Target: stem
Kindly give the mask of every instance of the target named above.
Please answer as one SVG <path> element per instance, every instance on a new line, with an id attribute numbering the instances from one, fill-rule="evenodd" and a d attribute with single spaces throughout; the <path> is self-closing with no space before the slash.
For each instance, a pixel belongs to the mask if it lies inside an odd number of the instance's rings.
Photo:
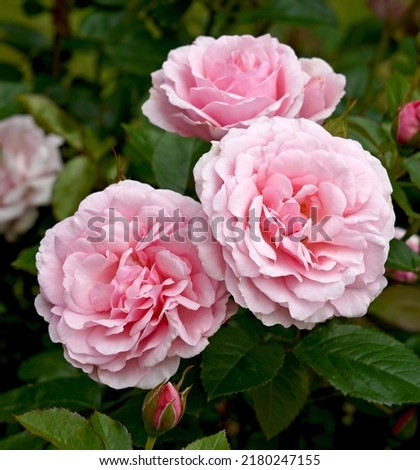
<path id="1" fill-rule="evenodd" d="M 155 437 L 148 436 L 147 438 L 146 447 L 145 445 L 145 450 L 153 450 L 154 445 L 157 438 Z"/>

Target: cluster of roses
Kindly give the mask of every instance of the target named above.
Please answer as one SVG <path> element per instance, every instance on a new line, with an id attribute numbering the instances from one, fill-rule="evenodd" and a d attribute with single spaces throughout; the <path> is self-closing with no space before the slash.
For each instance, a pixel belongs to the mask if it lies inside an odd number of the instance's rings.
<path id="1" fill-rule="evenodd" d="M 150 389 L 175 374 L 181 359 L 197 355 L 208 345 L 208 339 L 236 311 L 237 305 L 250 309 L 267 327 L 276 324 L 306 328 L 335 316 L 361 317 L 386 284 L 384 269 L 395 220 L 390 197 L 391 186 L 386 172 L 379 161 L 354 141 L 332 136 L 320 125 L 334 110 L 344 93 L 345 79 L 321 59 L 298 59 L 292 49 L 268 35 L 256 38 L 247 36 L 200 37 L 191 45 L 172 50 L 162 69 L 152 74 L 153 86 L 142 111 L 153 123 L 166 130 L 213 141 L 212 149 L 200 159 L 193 170 L 199 202 L 170 190 L 159 190 L 135 181 L 123 181 L 91 195 L 81 203 L 77 212 L 48 230 L 37 254 L 40 290 L 36 303 L 37 311 L 48 321 L 51 340 L 62 343 L 67 360 L 97 380 L 115 388 L 134 386 Z M 208 219 L 207 232 L 198 242 L 189 237 L 190 219 Z M 89 239 L 92 216 L 102 233 L 109 234 L 95 243 Z M 178 223 L 160 224 L 162 212 L 169 218 L 177 211 Z M 108 216 L 111 207 L 114 215 L 127 223 L 115 225 Z"/>

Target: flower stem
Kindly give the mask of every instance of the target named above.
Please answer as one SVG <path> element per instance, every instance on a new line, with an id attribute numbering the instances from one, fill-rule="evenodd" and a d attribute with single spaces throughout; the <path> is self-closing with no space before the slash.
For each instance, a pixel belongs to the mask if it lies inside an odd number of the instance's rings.
<path id="1" fill-rule="evenodd" d="M 154 446 L 155 442 L 157 438 L 155 437 L 148 436 L 147 438 L 146 447 L 145 445 L 145 450 L 152 450 Z"/>

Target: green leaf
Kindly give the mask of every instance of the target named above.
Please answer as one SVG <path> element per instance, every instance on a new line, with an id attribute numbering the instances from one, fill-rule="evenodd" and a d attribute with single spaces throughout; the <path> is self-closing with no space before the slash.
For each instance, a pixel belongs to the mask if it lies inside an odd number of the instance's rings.
<path id="1" fill-rule="evenodd" d="M 30 86 L 25 83 L 17 83 L 4 81 L 0 81 L 0 119 L 3 119 L 14 114 L 18 114 L 22 109 L 20 105 L 17 100 L 17 96 L 23 93 L 26 93 L 30 91 Z"/>
<path id="2" fill-rule="evenodd" d="M 30 382 L 34 381 L 39 382 L 46 381 L 58 378 L 69 377 L 80 377 L 80 371 L 74 367 L 64 359 L 61 348 L 60 350 L 46 351 L 41 352 L 30 357 L 22 361 L 18 370 L 18 375 L 21 380 L 25 382 Z"/>
<path id="3" fill-rule="evenodd" d="M 336 16 L 327 3 L 322 0 L 266 0 L 257 8 L 246 10 L 239 16 L 242 21 L 255 21 L 255 18 L 262 18 L 271 21 L 276 21 L 299 25 L 336 25 Z"/>
<path id="4" fill-rule="evenodd" d="M 372 303 L 369 310 L 373 315 L 389 325 L 410 332 L 420 332 L 420 313 L 419 288 L 415 286 L 400 284 L 395 284 L 386 288 Z"/>
<path id="5" fill-rule="evenodd" d="M 205 148 L 208 144 L 193 138 L 185 138 L 173 133 L 166 133 L 159 141 L 154 149 L 153 154 L 152 165 L 159 187 L 172 190 L 183 193 L 187 186 L 191 173 L 192 164 L 201 156 Z"/>
<path id="6" fill-rule="evenodd" d="M 86 153 L 91 156 L 96 160 L 100 159 L 103 155 L 104 156 L 108 151 L 109 153 L 116 144 L 116 139 L 112 136 L 108 136 L 104 138 L 99 138 L 90 127 L 85 127 L 82 132 L 85 149 Z"/>
<path id="7" fill-rule="evenodd" d="M 26 431 L 24 431 L 12 435 L 0 440 L 0 450 L 38 450 L 42 449 L 45 445 L 45 440 L 37 436 L 32 435 Z"/>
<path id="8" fill-rule="evenodd" d="M 404 345 L 385 333 L 357 325 L 343 324 L 331 322 L 314 330 L 303 339 L 294 350 L 298 358 L 311 367 L 344 394 L 374 402 L 389 405 L 420 402 L 420 359 Z"/>
<path id="9" fill-rule="evenodd" d="M 111 417 L 124 425 L 127 429 L 131 436 L 132 442 L 138 447 L 144 447 L 147 439 L 147 435 L 144 429 L 144 425 L 141 416 L 141 411 L 143 402 L 146 395 L 146 390 L 134 389 L 130 393 L 130 397 L 124 401 L 122 405 L 110 413 Z"/>
<path id="10" fill-rule="evenodd" d="M 350 111 L 352 110 L 356 103 L 356 100 L 348 101 L 348 102 L 344 111 L 340 116 L 333 117 L 328 119 L 323 126 L 324 128 L 334 136 L 336 136 L 344 138 L 348 138 L 348 120 Z"/>
<path id="11" fill-rule="evenodd" d="M 104 41 L 109 41 L 113 38 L 116 39 L 116 30 L 121 29 L 124 18 L 124 12 L 106 11 L 98 11 L 93 10 L 91 13 L 85 16 L 80 25 L 79 31 L 80 37 L 91 40 Z"/>
<path id="12" fill-rule="evenodd" d="M 388 113 L 392 116 L 396 113 L 400 105 L 402 105 L 406 100 L 406 95 L 410 88 L 410 82 L 400 73 L 394 70 L 391 76 L 387 80 L 387 84 L 386 88 L 388 103 Z"/>
<path id="13" fill-rule="evenodd" d="M 122 424 L 106 415 L 95 411 L 92 415 L 89 420 L 94 430 L 101 440 L 105 449 L 110 450 L 132 450 L 131 438 L 126 428 Z"/>
<path id="14" fill-rule="evenodd" d="M 166 58 L 168 50 L 168 45 L 165 41 L 155 40 L 148 34 L 140 31 L 133 34 L 129 33 L 123 37 L 120 29 L 120 35 L 121 39 L 105 46 L 104 50 L 106 55 L 116 68 L 126 72 L 135 74 L 140 76 L 149 77 L 152 72 L 160 68 Z"/>
<path id="15" fill-rule="evenodd" d="M 51 100 L 45 96 L 37 94 L 20 95 L 18 99 L 26 111 L 32 115 L 38 124 L 48 132 L 62 136 L 70 146 L 79 151 L 83 150 L 83 144 L 82 129 L 72 116 L 66 113 Z"/>
<path id="16" fill-rule="evenodd" d="M 185 447 L 184 450 L 230 450 L 230 446 L 227 440 L 226 436 L 226 432 L 223 430 L 216 434 L 196 440 Z"/>
<path id="17" fill-rule="evenodd" d="M 281 346 L 273 343 L 259 344 L 254 337 L 246 332 L 235 328 L 223 328 L 210 339 L 210 344 L 205 350 L 203 354 L 201 378 L 209 400 L 216 397 L 244 391 L 260 386 L 274 378 L 284 361 L 284 351 Z"/>
<path id="18" fill-rule="evenodd" d="M 409 217 L 416 219 L 420 218 L 420 213 L 414 211 L 408 198 L 404 191 L 395 179 L 390 176 L 390 180 L 392 185 L 393 190 L 392 197 L 393 199 L 405 213 Z"/>
<path id="19" fill-rule="evenodd" d="M 419 152 L 405 159 L 404 160 L 404 164 L 403 162 L 404 167 L 408 172 L 410 176 L 410 178 L 413 184 L 420 188 L 420 152 Z"/>
<path id="20" fill-rule="evenodd" d="M 104 447 L 101 440 L 87 420 L 78 414 L 66 409 L 57 408 L 31 411 L 16 417 L 17 421 L 26 429 L 33 434 L 41 437 L 51 443 L 59 450 L 102 450 Z"/>
<path id="21" fill-rule="evenodd" d="M 401 240 L 393 239 L 390 243 L 390 249 L 386 265 L 388 268 L 398 270 L 414 272 L 420 270 L 420 256 L 412 250 L 410 248 L 405 242 Z"/>
<path id="22" fill-rule="evenodd" d="M 14 262 L 12 262 L 12 266 L 17 269 L 28 272 L 29 274 L 36 275 L 37 271 L 35 263 L 35 256 L 39 248 L 39 244 L 31 247 L 22 249 Z"/>
<path id="23" fill-rule="evenodd" d="M 36 55 L 41 50 L 48 47 L 49 45 L 47 38 L 40 32 L 35 29 L 27 27 L 27 26 L 13 22 L 8 22 L 2 21 L 0 24 L 0 40 L 9 44 L 25 52 L 29 52 L 32 55 Z"/>
<path id="24" fill-rule="evenodd" d="M 12 414 L 20 414 L 35 408 L 43 408 L 55 406 L 62 407 L 66 407 L 76 410 L 94 409 L 98 407 L 101 400 L 102 390 L 101 386 L 85 376 L 74 378 L 63 378 L 42 382 L 34 385 L 30 384 L 10 390 L 0 395 L 0 422 L 9 422 L 13 421 Z"/>
<path id="25" fill-rule="evenodd" d="M 129 170 L 130 176 L 155 186 L 157 185 L 154 171 L 152 167 L 152 157 L 154 149 L 159 141 L 165 133 L 157 127 L 152 125 L 147 120 L 142 120 L 139 125 L 122 125 L 127 135 L 127 142 L 123 149 L 123 155 L 130 161 Z"/>
<path id="26" fill-rule="evenodd" d="M 382 142 L 387 141 L 387 137 L 379 122 L 364 117 L 356 116 L 349 116 L 348 120 L 349 132 L 349 137 L 358 141 L 363 147 L 374 155 L 376 155 Z"/>
<path id="27" fill-rule="evenodd" d="M 79 156 L 70 160 L 64 165 L 63 169 L 57 178 L 53 189 L 52 204 L 53 214 L 57 220 L 61 220 L 73 214 L 77 209 L 79 204 L 92 190 L 94 186 L 96 178 L 96 168 L 93 162 L 86 157 Z"/>
<path id="28" fill-rule="evenodd" d="M 281 431 L 288 427 L 296 417 L 303 407 L 309 394 L 309 373 L 308 368 L 304 365 L 299 363 L 293 355 L 287 354 L 283 366 L 275 378 L 266 384 L 251 391 L 250 393 L 253 401 L 256 414 L 259 423 L 267 440 L 272 438 Z"/>
<path id="29" fill-rule="evenodd" d="M 149 161 L 152 160 L 153 151 L 155 147 L 162 138 L 166 134 L 160 129 L 152 125 L 146 120 L 142 120 L 139 125 L 134 125 L 122 124 L 122 126 L 126 132 L 129 140 L 139 153 L 141 157 Z"/>

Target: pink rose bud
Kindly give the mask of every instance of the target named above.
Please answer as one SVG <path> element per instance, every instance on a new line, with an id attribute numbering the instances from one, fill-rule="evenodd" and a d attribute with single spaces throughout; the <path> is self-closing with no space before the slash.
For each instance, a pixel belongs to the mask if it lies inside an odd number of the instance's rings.
<path id="1" fill-rule="evenodd" d="M 187 396 L 191 388 L 191 386 L 180 393 L 179 389 L 182 384 L 185 374 L 189 368 L 184 371 L 183 377 L 180 382 L 175 386 L 170 382 L 165 383 L 158 386 L 153 389 L 147 394 L 143 403 L 142 415 L 146 432 L 151 437 L 157 437 L 162 435 L 176 426 L 183 416 L 185 409 Z"/>
<path id="2" fill-rule="evenodd" d="M 411 406 L 403 412 L 399 417 L 394 425 L 392 429 L 392 436 L 400 439 L 401 440 L 407 440 L 412 438 L 416 431 L 418 422 L 416 408 L 415 406 Z"/>
<path id="3" fill-rule="evenodd" d="M 420 100 L 419 100 L 406 103 L 400 110 L 394 121 L 394 129 L 393 127 L 394 134 L 398 143 L 416 148 L 420 148 Z"/>
<path id="4" fill-rule="evenodd" d="M 403 283 L 409 283 L 417 281 L 417 274 L 413 272 L 407 271 L 396 270 L 392 272 L 392 277 L 397 281 Z M 420 238 L 418 235 L 414 234 L 406 240 L 406 243 L 411 250 L 415 253 L 420 253 Z M 395 234 L 394 239 L 402 239 L 406 233 L 405 229 L 399 227 L 395 227 Z"/>

